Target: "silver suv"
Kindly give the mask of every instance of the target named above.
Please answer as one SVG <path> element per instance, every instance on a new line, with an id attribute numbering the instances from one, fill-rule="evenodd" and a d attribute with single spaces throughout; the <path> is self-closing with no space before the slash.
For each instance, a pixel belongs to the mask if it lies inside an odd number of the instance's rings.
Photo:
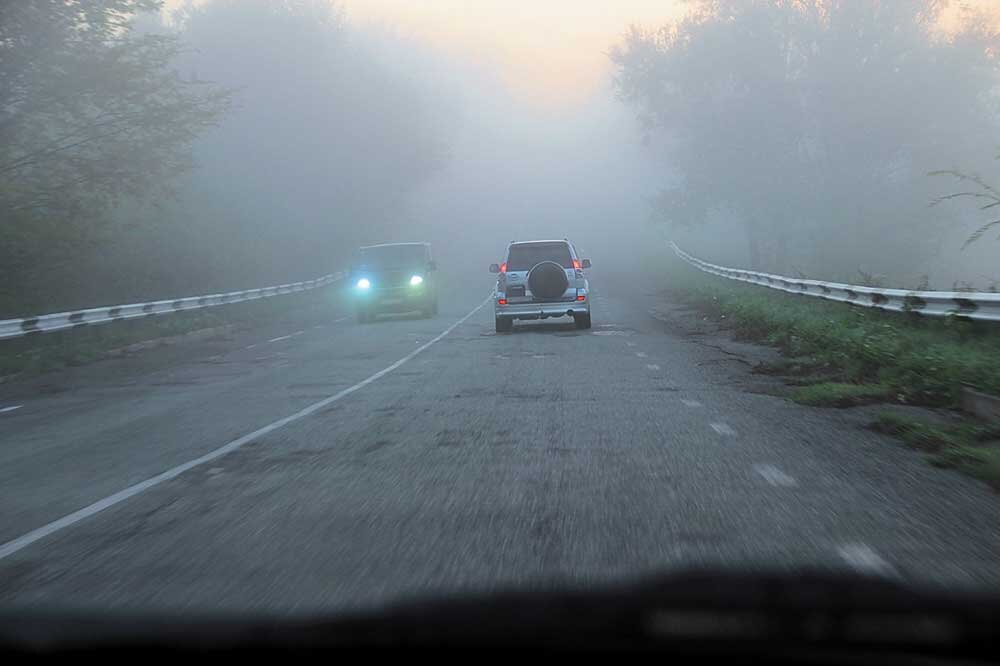
<path id="1" fill-rule="evenodd" d="M 591 325 L 591 309 L 589 283 L 583 270 L 591 267 L 590 259 L 581 259 L 572 243 L 565 239 L 513 242 L 508 246 L 505 261 L 501 264 L 491 264 L 490 271 L 498 274 L 494 297 L 496 332 L 510 332 L 515 319 L 527 320 L 569 316 L 573 318 L 578 329 L 589 329 Z"/>

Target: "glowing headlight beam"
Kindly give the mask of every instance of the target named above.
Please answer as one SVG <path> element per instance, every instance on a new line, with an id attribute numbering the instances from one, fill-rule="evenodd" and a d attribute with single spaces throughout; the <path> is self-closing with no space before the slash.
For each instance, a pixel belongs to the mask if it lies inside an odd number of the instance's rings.
<path id="1" fill-rule="evenodd" d="M 367 289 L 371 287 L 371 282 L 366 278 L 360 278 L 356 284 L 357 288 L 362 289 Z"/>
<path id="2" fill-rule="evenodd" d="M 417 286 L 423 283 L 423 278 L 419 275 L 413 275 L 409 282 L 411 286 Z"/>

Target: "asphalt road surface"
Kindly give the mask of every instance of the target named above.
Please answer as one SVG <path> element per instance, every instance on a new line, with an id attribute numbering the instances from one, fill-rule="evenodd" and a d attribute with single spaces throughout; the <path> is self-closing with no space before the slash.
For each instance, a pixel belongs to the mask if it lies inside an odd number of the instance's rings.
<path id="1" fill-rule="evenodd" d="M 509 335 L 494 334 L 488 277 L 442 298 L 441 314 L 432 319 L 394 317 L 363 326 L 335 307 L 326 319 L 272 321 L 222 340 L 191 343 L 0 386 L 0 604 L 101 608 L 299 610 L 358 608 L 428 594 L 620 579 L 688 566 L 793 569 L 805 566 L 866 571 L 920 583 L 1000 587 L 1000 499 L 980 482 L 929 466 L 920 455 L 865 429 L 849 411 L 805 408 L 752 388 L 754 379 L 737 351 L 684 334 L 650 313 L 657 299 L 595 273 L 594 329 L 577 332 L 569 321 L 522 323 Z"/>

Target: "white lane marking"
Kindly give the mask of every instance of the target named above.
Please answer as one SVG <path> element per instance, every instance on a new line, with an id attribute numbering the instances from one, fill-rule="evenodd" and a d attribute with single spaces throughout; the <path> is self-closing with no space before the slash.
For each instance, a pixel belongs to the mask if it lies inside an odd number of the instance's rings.
<path id="1" fill-rule="evenodd" d="M 735 430 L 727 424 L 720 422 L 710 423 L 710 427 L 718 434 L 728 436 L 732 436 L 736 434 Z"/>
<path id="2" fill-rule="evenodd" d="M 630 347 L 635 347 L 637 343 L 626 341 L 625 344 Z"/>
<path id="3" fill-rule="evenodd" d="M 177 466 L 139 483 L 133 485 L 12 540 L 0 545 L 0 560 L 5 558 L 50 535 L 178 476 L 189 470 L 221 457 L 249 443 L 290 423 L 310 415 L 374 382 L 397 369 L 442 339 L 470 318 L 489 302 L 489 297 L 437 336 L 392 364 L 358 383 L 290 415 L 234 440 L 206 454 Z"/>
<path id="4" fill-rule="evenodd" d="M 754 471 L 764 478 L 770 485 L 780 487 L 794 487 L 798 485 L 797 480 L 786 474 L 776 467 L 768 464 L 753 465 Z"/>
<path id="5" fill-rule="evenodd" d="M 703 406 L 699 401 L 686 399 L 681 399 L 682 404 L 690 408 L 699 408 Z"/>
<path id="6" fill-rule="evenodd" d="M 339 323 L 349 319 L 349 316 L 344 316 L 337 319 L 335 319 L 333 323 Z"/>
<path id="7" fill-rule="evenodd" d="M 244 349 L 248 350 L 253 349 L 258 346 L 255 344 L 257 343 L 246 346 Z"/>
<path id="8" fill-rule="evenodd" d="M 278 337 L 271 339 L 266 342 L 271 343 L 272 343 L 289 339 L 293 336 L 291 335 L 286 335 L 284 336 Z"/>
<path id="9" fill-rule="evenodd" d="M 289 337 L 295 337 L 304 333 L 305 332 L 304 330 L 300 330 L 291 334 Z"/>
<path id="10" fill-rule="evenodd" d="M 657 364 L 647 364 L 646 368 L 652 371 L 658 371 L 662 368 Z"/>
<path id="11" fill-rule="evenodd" d="M 636 356 L 640 358 L 646 358 L 648 355 L 644 352 L 636 352 Z"/>
<path id="12" fill-rule="evenodd" d="M 864 543 L 852 543 L 841 546 L 837 549 L 838 555 L 853 568 L 864 573 L 871 573 L 894 577 L 900 577 L 898 571 L 889 563 L 882 558 L 872 549 Z"/>
<path id="13" fill-rule="evenodd" d="M 13 405 L 15 406 L 11 406 L 0 408 L 0 413 L 5 413 L 14 411 L 23 407 L 23 405 Z"/>

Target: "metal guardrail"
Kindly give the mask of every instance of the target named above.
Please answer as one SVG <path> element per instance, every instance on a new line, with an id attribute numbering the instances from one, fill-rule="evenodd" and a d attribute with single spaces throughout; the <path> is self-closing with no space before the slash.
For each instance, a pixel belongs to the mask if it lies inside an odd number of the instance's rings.
<path id="1" fill-rule="evenodd" d="M 127 319 L 152 316 L 246 301 L 309 290 L 325 286 L 341 280 L 345 274 L 336 272 L 312 280 L 247 290 L 141 303 L 101 307 L 15 319 L 0 320 L 0 339 L 12 338 L 37 333 L 60 330 Z"/>
<path id="2" fill-rule="evenodd" d="M 1000 293 L 974 292 L 916 291 L 877 288 L 796 278 L 721 266 L 706 262 L 687 253 L 671 242 L 671 249 L 683 260 L 702 271 L 729 279 L 745 282 L 791 293 L 858 305 L 901 312 L 914 312 L 930 316 L 956 316 L 985 321 L 1000 321 Z"/>

